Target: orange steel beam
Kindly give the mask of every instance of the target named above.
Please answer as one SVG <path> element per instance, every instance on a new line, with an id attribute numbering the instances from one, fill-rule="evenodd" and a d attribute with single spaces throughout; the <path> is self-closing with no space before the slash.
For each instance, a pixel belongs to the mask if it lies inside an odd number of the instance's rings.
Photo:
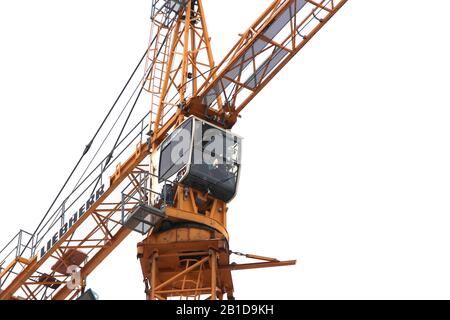
<path id="1" fill-rule="evenodd" d="M 216 300 L 217 298 L 217 254 L 214 250 L 210 250 L 209 265 L 210 265 L 211 273 L 211 295 L 210 300 Z"/>
<path id="2" fill-rule="evenodd" d="M 344 5 L 348 0 L 336 0 L 304 1 L 305 5 L 296 14 L 292 9 L 301 4 L 300 0 L 285 0 L 283 1 L 275 1 L 257 21 L 244 33 L 239 41 L 221 63 L 217 67 L 210 79 L 199 90 L 195 98 L 191 100 L 188 104 L 198 117 L 206 117 L 210 119 L 221 118 L 222 127 L 232 128 L 240 113 L 253 99 L 275 76 L 317 33 Z M 268 39 L 266 35 L 276 23 L 282 19 L 287 12 L 290 14 L 290 20 L 280 34 L 280 38 Z M 222 112 L 216 107 L 213 98 L 220 97 L 230 105 L 228 111 Z M 246 70 L 250 70 L 252 75 L 259 74 L 254 78 L 249 77 L 251 85 L 245 83 L 242 79 Z M 266 42 L 266 47 L 255 53 L 250 51 L 257 43 Z M 270 68 L 270 63 L 275 63 L 276 67 Z M 224 92 L 223 88 L 230 88 L 229 92 Z M 283 35 L 286 31 L 290 31 L 287 36 Z M 230 73 L 236 76 L 230 79 Z M 257 69 L 262 65 L 263 69 Z M 282 58 L 277 62 L 278 57 Z"/>
<path id="3" fill-rule="evenodd" d="M 231 264 L 226 266 L 222 266 L 218 269 L 223 270 L 241 270 L 256 269 L 261 268 L 276 267 L 287 266 L 291 266 L 296 264 L 296 260 L 287 260 L 289 261 L 268 262 L 249 263 L 245 264 Z"/>
<path id="4" fill-rule="evenodd" d="M 110 253 L 114 251 L 117 246 L 133 231 L 125 227 L 121 227 L 120 229 L 111 240 L 110 245 L 105 247 L 101 248 L 99 252 L 82 267 L 80 271 L 81 273 L 81 278 L 84 279 L 90 274 L 94 271 L 97 266 L 102 263 L 105 258 L 109 256 Z M 69 289 L 67 285 L 63 285 L 65 286 L 57 292 L 53 297 L 53 300 L 61 300 L 66 299 L 68 295 L 72 292 L 72 289 Z"/>
<path id="5" fill-rule="evenodd" d="M 160 284 L 154 288 L 155 291 L 159 291 L 161 289 L 165 287 L 169 284 L 173 282 L 181 277 L 186 274 L 195 269 L 206 262 L 209 258 L 210 257 L 204 257 L 204 258 L 200 260 L 184 270 L 182 272 L 178 273 L 166 281 L 164 283 Z"/>
<path id="6" fill-rule="evenodd" d="M 342 0 L 340 1 L 334 1 L 330 2 L 332 5 L 332 9 L 326 10 L 328 13 L 312 31 L 306 35 L 304 35 L 303 41 L 293 49 L 286 59 L 276 67 L 272 73 L 263 81 L 259 85 L 257 89 L 243 102 L 236 108 L 236 114 L 232 117 L 236 117 L 251 101 L 286 65 L 324 26 L 345 4 L 349 0 Z M 327 1 L 323 1 L 319 4 L 317 4 L 317 8 L 323 8 L 323 4 Z M 313 10 L 309 16 L 313 15 Z M 312 1 L 308 1 L 306 2 L 313 3 Z M 301 25 L 296 28 L 299 29 Z M 333 3 L 338 2 L 336 5 Z"/>
<path id="7" fill-rule="evenodd" d="M 63 254 L 69 248 L 64 244 L 70 243 L 72 235 L 79 229 L 84 226 L 87 219 L 92 217 L 99 206 L 108 199 L 108 198 L 134 169 L 149 155 L 149 144 L 141 144 L 133 155 L 122 165 L 118 166 L 115 173 L 110 180 L 111 183 L 109 187 L 104 193 L 89 209 L 60 239 L 46 254 L 39 259 L 36 255 L 29 265 L 27 265 L 25 269 L 15 277 L 12 281 L 0 294 L 0 300 L 7 299 L 11 299 L 16 292 L 31 278 L 36 278 L 43 273 L 39 268 L 44 265 L 47 261 L 51 259 L 54 253 L 62 248 Z M 95 256 L 91 257 L 90 263 L 86 265 L 86 274 L 89 274 L 109 253 L 113 251 L 116 246 L 130 233 L 122 228 L 110 241 L 107 246 L 101 249 Z M 92 232 L 90 232 L 82 242 L 88 241 L 90 237 L 94 236 L 95 230 L 99 230 L 100 226 L 97 224 Z M 62 292 L 59 296 L 66 296 L 68 292 L 64 288 Z M 82 244 L 79 244 L 74 247 L 83 248 Z M 81 273 L 83 276 L 83 268 L 81 268 Z M 28 294 L 28 297 L 31 298 L 32 294 Z M 117 208 L 111 210 L 117 212 Z"/>
<path id="8" fill-rule="evenodd" d="M 11 280 L 0 294 L 0 299 L 12 299 L 22 292 L 29 299 L 74 299 L 79 293 L 81 288 L 71 289 L 65 284 L 70 276 L 49 270 L 52 262 L 66 264 L 63 258 L 72 249 L 90 249 L 89 254 L 80 266 L 80 271 L 83 279 L 93 271 L 126 237 L 131 232 L 120 225 L 120 202 L 114 198 L 127 177 L 134 181 L 133 171 L 140 175 L 138 167 L 159 145 L 168 133 L 177 126 L 184 117 L 194 115 L 226 128 L 231 128 L 244 108 L 311 39 L 348 0 L 276 0 L 262 13 L 218 66 L 215 66 L 204 16 L 202 1 L 198 0 L 196 16 L 191 16 L 191 1 L 188 1 L 188 6 L 178 18 L 174 27 L 169 30 L 158 29 L 162 37 L 167 37 L 169 53 L 165 73 L 161 74 L 162 90 L 155 98 L 160 99 L 157 111 L 151 110 L 151 115 L 156 114 L 156 120 L 151 122 L 153 134 L 150 144 L 141 143 L 136 150 L 115 172 L 110 178 L 110 185 L 98 199 L 59 239 L 42 257 L 35 256 L 28 261 L 19 261 L 23 267 L 22 271 Z M 218 265 L 211 260 L 214 253 L 202 259 L 210 260 L 213 276 L 222 270 L 238 270 L 293 265 L 296 261 L 272 261 L 268 257 L 248 256 L 268 261 L 259 263 Z M 201 216 L 193 217 L 193 213 L 176 210 L 168 210 L 169 218 L 205 223 L 212 226 L 228 239 L 228 234 L 224 226 L 215 223 L 211 220 L 203 221 Z M 287 12 L 289 13 L 289 20 L 282 32 L 272 38 L 268 32 Z M 266 46 L 253 54 L 248 54 L 259 40 Z M 245 69 L 250 69 L 250 74 L 259 75 L 251 81 L 243 79 Z M 222 297 L 216 295 L 214 286 L 217 276 L 212 277 L 211 299 Z M 133 189 L 126 192 L 134 192 L 140 186 L 132 183 Z M 277 54 L 283 53 L 282 59 L 277 59 Z M 233 69 L 239 70 L 235 75 L 230 73 Z M 162 43 L 157 43 L 152 52 Z M 152 279 L 152 285 L 156 284 L 156 279 Z M 125 211 L 130 210 L 131 202 Z M 151 82 L 155 79 L 146 79 Z"/>
<path id="9" fill-rule="evenodd" d="M 290 21 L 283 30 L 279 39 L 268 39 L 263 33 L 274 24 L 281 15 L 291 8 L 296 8 L 300 0 L 275 0 L 269 6 L 256 20 L 241 37 L 241 38 L 219 64 L 211 69 L 209 76 L 187 102 L 185 107 L 180 111 L 186 116 L 194 115 L 205 120 L 212 122 L 219 126 L 229 129 L 233 127 L 239 117 L 241 112 L 256 96 L 317 33 L 345 4 L 349 0 L 335 0 L 305 1 L 305 6 L 296 14 L 291 14 Z M 262 63 L 268 63 L 275 60 L 278 53 L 275 48 L 283 50 L 287 53 L 272 70 L 260 70 L 262 75 L 255 83 L 253 88 L 249 87 L 241 79 L 246 69 L 250 68 L 254 75 Z M 180 109 L 177 113 L 167 118 L 155 132 L 153 141 L 155 145 L 159 144 L 179 122 Z M 265 41 L 268 45 L 258 54 L 249 56 L 248 52 L 257 41 Z M 221 91 L 227 81 L 231 81 L 232 90 L 228 93 L 215 94 Z M 238 71 L 235 79 L 230 79 L 227 74 L 234 69 L 243 69 Z M 212 94 L 215 98 L 211 105 L 205 103 L 205 98 Z M 180 99 L 173 101 L 173 105 L 183 105 L 183 101 Z"/>
<path id="10" fill-rule="evenodd" d="M 209 76 L 215 66 L 208 30 L 206 24 L 204 9 L 201 0 L 196 0 L 197 4 L 193 6 L 194 0 L 188 0 L 186 6 L 179 15 L 172 30 L 171 37 L 166 38 L 172 42 L 165 45 L 170 47 L 170 54 L 167 60 L 161 93 L 152 95 L 159 104 L 156 112 L 154 131 L 153 144 L 154 150 L 169 131 L 182 121 L 184 117 L 179 107 L 181 102 L 185 101 L 194 94 L 197 90 Z M 150 84 L 159 79 L 149 79 Z M 164 29 L 158 29 L 157 32 L 164 32 Z M 220 100 L 217 104 L 221 105 Z M 154 20 L 158 20 L 157 16 Z M 155 50 L 159 50 L 155 46 Z"/>
<path id="11" fill-rule="evenodd" d="M 12 261 L 4 270 L 0 272 L 0 280 L 11 270 L 15 267 L 17 263 L 22 263 L 20 264 L 26 265 L 30 264 L 30 261 L 27 259 L 20 257 L 18 257 Z"/>

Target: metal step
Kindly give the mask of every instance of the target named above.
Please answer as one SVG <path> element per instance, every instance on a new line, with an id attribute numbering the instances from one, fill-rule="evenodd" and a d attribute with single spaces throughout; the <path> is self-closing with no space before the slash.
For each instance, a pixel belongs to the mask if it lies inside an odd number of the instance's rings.
<path id="1" fill-rule="evenodd" d="M 140 204 L 129 214 L 125 216 L 122 222 L 124 226 L 142 234 L 147 234 L 151 228 L 155 227 L 159 222 L 167 217 L 164 211 L 160 209 L 144 204 Z"/>

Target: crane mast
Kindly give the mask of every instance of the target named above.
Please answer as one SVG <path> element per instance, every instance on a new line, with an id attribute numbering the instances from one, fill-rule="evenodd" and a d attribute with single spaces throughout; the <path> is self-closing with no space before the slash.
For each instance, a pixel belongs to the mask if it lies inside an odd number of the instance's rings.
<path id="1" fill-rule="evenodd" d="M 230 131 L 246 106 L 335 14 L 348 0 L 275 0 L 240 37 L 238 41 L 219 64 L 215 63 L 202 0 L 153 0 L 150 44 L 145 54 L 145 73 L 138 85 L 150 95 L 150 111 L 136 123 L 84 180 L 80 181 L 51 216 L 33 234 L 22 231 L 0 252 L 0 299 L 76 299 L 87 295 L 87 278 L 131 232 L 139 232 L 145 237 L 137 246 L 137 255 L 141 266 L 147 299 L 165 300 L 176 297 L 195 299 L 234 299 L 234 287 L 231 272 L 237 270 L 294 265 L 296 261 L 285 261 L 249 254 L 243 255 L 254 261 L 241 264 L 231 263 L 230 236 L 227 229 L 228 204 L 236 194 L 240 171 L 241 138 Z"/>

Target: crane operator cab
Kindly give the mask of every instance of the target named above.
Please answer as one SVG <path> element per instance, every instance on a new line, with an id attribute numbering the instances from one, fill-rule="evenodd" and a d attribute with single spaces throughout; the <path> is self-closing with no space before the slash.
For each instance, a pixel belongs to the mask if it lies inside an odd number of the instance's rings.
<path id="1" fill-rule="evenodd" d="M 231 201 L 236 194 L 240 171 L 241 149 L 242 138 L 230 132 L 195 117 L 191 117 L 186 120 L 164 140 L 160 147 L 160 155 L 158 177 L 160 184 L 169 181 L 187 186 L 201 192 L 207 193 L 217 199 L 227 202 Z M 168 185 L 164 184 L 163 194 Z"/>

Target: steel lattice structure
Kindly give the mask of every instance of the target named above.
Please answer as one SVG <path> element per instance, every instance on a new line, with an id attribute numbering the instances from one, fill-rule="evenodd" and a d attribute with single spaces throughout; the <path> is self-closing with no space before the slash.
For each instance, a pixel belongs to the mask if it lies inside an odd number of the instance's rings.
<path id="1" fill-rule="evenodd" d="M 202 0 L 153 0 L 151 42 L 146 54 L 145 76 L 140 83 L 151 97 L 150 112 L 132 127 L 116 147 L 114 155 L 108 154 L 91 172 L 92 179 L 86 179 L 78 184 L 74 191 L 35 234 L 21 232 L 6 246 L 0 259 L 0 299 L 76 299 L 85 292 L 86 279 L 123 240 L 135 229 L 146 236 L 137 247 L 148 299 L 167 299 L 175 297 L 198 299 L 203 298 L 214 299 L 233 298 L 234 290 L 231 271 L 237 270 L 292 265 L 296 261 L 283 261 L 255 255 L 244 255 L 257 262 L 242 264 L 231 263 L 227 222 L 227 202 L 219 199 L 206 192 L 178 183 L 173 184 L 174 189 L 173 200 L 168 201 L 158 188 L 157 163 L 158 149 L 166 138 L 188 118 L 194 116 L 227 131 L 233 127 L 242 111 L 253 99 L 345 4 L 348 0 L 275 0 L 242 35 L 239 40 L 219 64 L 214 61 Z M 75 270 L 70 270 L 70 266 L 76 266 L 79 283 L 73 284 Z M 133 221 L 139 215 L 152 218 Z"/>

